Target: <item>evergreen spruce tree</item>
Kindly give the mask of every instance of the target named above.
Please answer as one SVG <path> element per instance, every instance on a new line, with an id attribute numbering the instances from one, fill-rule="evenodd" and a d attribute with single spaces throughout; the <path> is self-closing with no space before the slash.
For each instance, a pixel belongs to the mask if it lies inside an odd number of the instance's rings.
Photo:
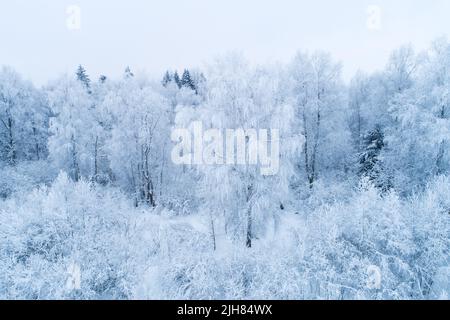
<path id="1" fill-rule="evenodd" d="M 379 157 L 382 150 L 385 145 L 384 140 L 384 135 L 380 126 L 376 126 L 375 129 L 369 132 L 364 136 L 363 143 L 363 150 L 359 156 L 359 176 L 362 178 L 367 178 L 377 188 L 385 192 L 392 188 L 389 175 L 387 174 L 382 162 Z"/>
<path id="2" fill-rule="evenodd" d="M 79 65 L 76 74 L 78 80 L 81 81 L 88 90 L 89 92 L 90 86 L 90 79 L 86 71 L 82 65 Z"/>
<path id="3" fill-rule="evenodd" d="M 192 90 L 196 91 L 196 88 L 193 80 L 191 77 L 190 72 L 186 69 L 185 69 L 182 76 L 181 82 L 181 86 L 192 89 Z"/>
<path id="4" fill-rule="evenodd" d="M 134 77 L 134 75 L 129 66 L 127 66 L 124 73 L 124 76 L 126 79 Z"/>
<path id="5" fill-rule="evenodd" d="M 181 81 L 177 71 L 176 70 L 173 76 L 173 78 L 178 87 L 181 88 Z"/>
<path id="6" fill-rule="evenodd" d="M 162 81 L 162 85 L 165 87 L 173 80 L 171 75 L 169 71 L 166 71 L 166 72 L 164 76 Z"/>

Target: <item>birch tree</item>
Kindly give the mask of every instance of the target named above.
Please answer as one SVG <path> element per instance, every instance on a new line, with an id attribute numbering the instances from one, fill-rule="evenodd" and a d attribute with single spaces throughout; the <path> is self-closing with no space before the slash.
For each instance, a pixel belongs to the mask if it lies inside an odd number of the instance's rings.
<path id="1" fill-rule="evenodd" d="M 316 53 L 311 55 L 304 53 L 298 53 L 290 66 L 290 70 L 292 85 L 292 93 L 301 132 L 305 139 L 305 144 L 303 149 L 304 165 L 307 180 L 310 188 L 312 188 L 319 175 L 318 164 L 318 160 L 321 152 L 329 151 L 323 144 L 327 137 L 331 132 L 338 138 L 344 138 L 347 133 L 343 126 L 345 122 L 341 117 L 345 113 L 339 113 L 342 109 L 344 105 L 339 94 L 340 84 L 340 65 L 333 62 L 328 54 L 320 53 Z M 332 119 L 332 121 L 327 121 L 334 127 L 326 127 L 323 122 Z"/>
<path id="2" fill-rule="evenodd" d="M 47 107 L 45 98 L 42 93 L 33 87 L 31 83 L 24 81 L 13 69 L 4 66 L 0 71 L 0 154 L 1 158 L 11 165 L 15 165 L 19 160 L 39 160 L 45 158 L 47 151 L 48 123 L 49 111 Z"/>

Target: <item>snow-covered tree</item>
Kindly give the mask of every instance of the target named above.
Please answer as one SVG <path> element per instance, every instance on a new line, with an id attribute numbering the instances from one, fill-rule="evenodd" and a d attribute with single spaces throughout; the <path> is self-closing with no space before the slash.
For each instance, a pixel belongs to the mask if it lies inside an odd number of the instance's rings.
<path id="1" fill-rule="evenodd" d="M 376 187 L 385 192 L 391 188 L 390 178 L 388 173 L 379 157 L 382 150 L 385 145 L 384 142 L 384 135 L 381 128 L 378 125 L 374 130 L 370 131 L 364 136 L 362 144 L 362 151 L 359 156 L 359 168 L 358 172 L 361 178 L 366 179 L 372 183 Z"/>
<path id="2" fill-rule="evenodd" d="M 181 81 L 181 86 L 192 90 L 196 91 L 195 83 L 194 82 L 189 71 L 190 70 L 185 69 L 182 76 Z"/>
<path id="3" fill-rule="evenodd" d="M 162 85 L 165 87 L 167 87 L 168 84 L 173 81 L 171 73 L 168 71 L 166 71 L 162 80 Z"/>
<path id="4" fill-rule="evenodd" d="M 199 191 L 205 204 L 204 208 L 209 211 L 213 230 L 218 217 L 224 217 L 224 229 L 235 239 L 244 239 L 246 246 L 251 248 L 253 239 L 266 230 L 265 219 L 271 217 L 276 221 L 281 202 L 288 192 L 289 179 L 292 173 L 291 161 L 292 133 L 288 115 L 293 111 L 280 93 L 281 85 L 275 72 L 271 70 L 251 68 L 240 56 L 230 55 L 212 65 L 208 73 L 208 95 L 205 102 L 197 108 L 183 108 L 178 111 L 176 125 L 189 128 L 195 133 L 197 121 L 201 122 L 204 128 L 236 129 L 241 130 L 234 136 L 227 137 L 226 144 L 230 143 L 234 146 L 230 150 L 241 153 L 232 158 L 223 154 L 224 148 L 220 141 L 220 137 L 212 137 L 206 138 L 211 145 L 199 159 L 194 160 L 194 164 L 202 174 Z M 279 154 L 275 147 L 268 147 L 266 157 L 272 152 L 273 160 L 281 164 L 272 175 L 261 173 L 261 163 L 253 165 L 246 161 L 256 150 L 251 147 L 258 138 L 262 144 L 280 144 Z M 260 129 L 266 129 L 270 132 L 265 141 Z M 204 164 L 201 157 L 208 159 L 210 163 Z M 271 129 L 280 130 L 278 134 Z M 302 139 L 298 137 L 301 146 Z"/>
<path id="5" fill-rule="evenodd" d="M 352 115 L 350 123 L 350 129 L 351 127 L 354 142 L 357 152 L 361 152 L 364 133 L 368 130 L 366 126 L 371 113 L 370 106 L 370 97 L 371 91 L 370 80 L 368 76 L 360 72 L 359 71 L 353 79 L 352 79 L 348 90 L 349 94 L 349 108 L 351 109 Z"/>
<path id="6" fill-rule="evenodd" d="M 13 166 L 20 160 L 39 160 L 45 158 L 47 154 L 48 120 L 50 114 L 43 94 L 34 88 L 31 83 L 24 81 L 13 69 L 4 66 L 0 71 L 0 158 Z"/>
<path id="7" fill-rule="evenodd" d="M 49 102 L 53 115 L 50 121 L 49 153 L 51 158 L 60 168 L 65 170 L 69 173 L 71 178 L 77 181 L 82 177 L 91 177 L 95 175 L 96 154 L 99 132 L 101 128 L 95 118 L 96 108 L 91 95 L 85 90 L 85 86 L 79 81 L 67 76 L 64 76 L 47 88 Z"/>
<path id="8" fill-rule="evenodd" d="M 292 91 L 292 97 L 296 112 L 297 124 L 306 140 L 303 150 L 303 161 L 299 160 L 304 166 L 308 183 L 311 189 L 319 176 L 320 164 L 325 167 L 334 167 L 338 164 L 345 165 L 346 159 L 350 152 L 349 137 L 350 133 L 347 126 L 349 113 L 346 109 L 346 105 L 342 95 L 342 85 L 340 75 L 340 65 L 333 62 L 328 54 L 316 53 L 312 55 L 300 52 L 294 59 L 289 67 L 290 78 Z M 328 155 L 333 159 L 327 160 Z"/>
<path id="9" fill-rule="evenodd" d="M 175 73 L 173 75 L 173 80 L 178 87 L 178 88 L 182 88 L 180 87 L 182 86 L 180 77 L 177 71 L 175 71 Z"/>
<path id="10" fill-rule="evenodd" d="M 389 146 L 384 156 L 387 160 L 386 165 L 397 171 L 395 185 L 406 192 L 410 192 L 415 189 L 424 187 L 427 181 L 434 175 L 448 172 L 449 157 L 445 150 L 450 136 L 448 116 L 445 111 L 448 104 L 447 92 L 449 82 L 446 70 L 450 70 L 448 44 L 442 41 L 436 42 L 431 51 L 420 60 L 412 56 L 411 50 L 401 51 L 393 55 L 393 60 L 388 67 L 388 79 L 394 79 L 394 87 L 402 90 L 397 90 L 388 97 L 388 101 L 390 120 L 385 124 L 386 130 L 386 140 Z M 397 65 L 396 72 L 392 71 L 392 65 Z"/>
<path id="11" fill-rule="evenodd" d="M 124 78 L 127 79 L 133 77 L 134 77 L 134 73 L 131 70 L 129 66 L 128 65 L 125 69 L 124 74 Z"/>
<path id="12" fill-rule="evenodd" d="M 76 74 L 78 81 L 82 82 L 85 87 L 89 92 L 90 88 L 91 81 L 85 69 L 82 65 L 79 65 L 78 70 L 77 68 Z"/>
<path id="13" fill-rule="evenodd" d="M 123 81 L 116 95 L 107 106 L 115 119 L 115 123 L 112 129 L 110 138 L 107 142 L 107 146 L 112 170 L 114 174 L 119 180 L 123 187 L 134 195 L 136 205 L 143 202 L 156 207 L 158 194 L 161 187 L 161 174 L 165 162 L 168 158 L 165 154 L 164 148 L 170 138 L 169 127 L 169 114 L 170 106 L 166 100 L 149 86 L 141 87 L 135 79 L 129 78 Z"/>

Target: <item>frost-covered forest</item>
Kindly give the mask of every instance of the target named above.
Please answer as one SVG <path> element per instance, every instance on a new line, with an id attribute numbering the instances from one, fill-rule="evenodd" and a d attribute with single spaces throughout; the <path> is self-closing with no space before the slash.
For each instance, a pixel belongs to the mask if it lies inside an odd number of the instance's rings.
<path id="1" fill-rule="evenodd" d="M 327 53 L 299 52 L 289 63 L 254 66 L 239 54 L 229 54 L 212 60 L 202 68 L 174 71 L 153 78 L 126 68 L 121 79 L 91 78 L 83 66 L 38 88 L 9 67 L 0 70 L 0 299 L 449 299 L 450 285 L 450 41 L 440 37 L 423 53 L 406 45 L 393 52 L 384 69 L 372 74 L 358 73 L 348 84 L 342 80 L 340 63 Z M 277 128 L 280 132 L 280 157 L 278 174 L 264 177 L 253 165 L 175 165 L 171 159 L 173 128 L 189 128 L 194 121 L 201 121 L 206 128 Z M 79 274 L 74 286 L 67 283 L 74 273 Z"/>

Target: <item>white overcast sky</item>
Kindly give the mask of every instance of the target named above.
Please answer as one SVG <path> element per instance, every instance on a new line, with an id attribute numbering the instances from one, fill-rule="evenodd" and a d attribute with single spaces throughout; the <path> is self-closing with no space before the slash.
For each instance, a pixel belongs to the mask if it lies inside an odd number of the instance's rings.
<path id="1" fill-rule="evenodd" d="M 357 69 L 372 71 L 383 67 L 391 51 L 402 44 L 411 43 L 418 49 L 425 49 L 433 39 L 450 33 L 450 0 L 250 0 L 34 0 L 0 0 L 0 65 L 10 65 L 29 79 L 40 85 L 64 72 L 72 72 L 78 64 L 84 64 L 93 79 L 102 73 L 116 78 L 128 64 L 134 70 L 144 70 L 151 74 L 158 74 L 167 69 L 201 66 L 217 55 L 235 50 L 242 52 L 250 61 L 257 63 L 281 61 L 286 62 L 299 50 L 323 50 L 331 52 L 335 59 L 342 61 L 345 80 L 349 79 Z M 68 18 L 66 10 L 69 5 L 77 5 L 81 10 L 81 30 L 69 30 L 66 23 Z M 367 9 L 371 4 L 381 8 L 381 30 L 371 30 L 366 26 L 368 17 Z"/>

